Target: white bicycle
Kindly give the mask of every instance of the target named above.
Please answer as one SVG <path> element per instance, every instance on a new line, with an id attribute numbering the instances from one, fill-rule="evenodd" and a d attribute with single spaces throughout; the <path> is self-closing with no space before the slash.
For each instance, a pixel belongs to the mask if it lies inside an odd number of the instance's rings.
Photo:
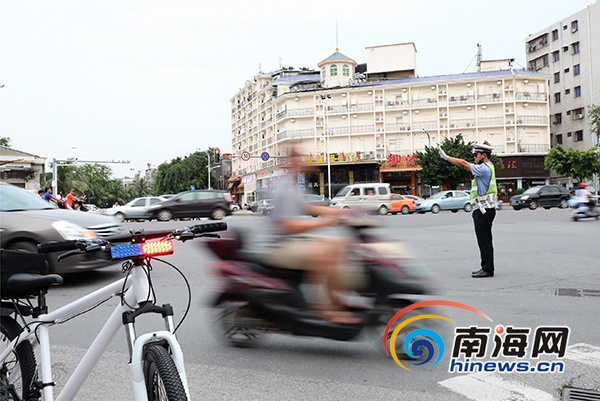
<path id="1" fill-rule="evenodd" d="M 135 400 L 190 400 L 185 370 L 183 354 L 175 335 L 178 326 L 174 328 L 173 309 L 169 304 L 156 305 L 151 276 L 151 260 L 158 256 L 173 253 L 173 239 L 182 241 L 205 236 L 219 237 L 212 232 L 227 230 L 226 222 L 218 222 L 165 231 L 140 231 L 106 239 L 91 239 L 55 242 L 37 245 L 39 253 L 68 251 L 59 256 L 59 260 L 78 253 L 105 252 L 113 259 L 128 259 L 122 266 L 127 276 L 49 313 L 45 296 L 49 287 L 63 283 L 62 277 L 55 274 L 40 274 L 47 266 L 44 255 L 18 251 L 2 251 L 2 272 L 0 328 L 0 401 L 9 400 L 54 400 L 49 331 L 52 326 L 69 320 L 91 310 L 115 296 L 121 299 L 58 395 L 57 400 L 73 400 L 121 325 L 125 326 L 129 349 L 129 367 Z M 167 329 L 136 335 L 135 318 L 146 313 L 161 313 Z M 38 373 L 35 348 L 39 348 L 40 368 Z M 19 271 L 31 271 L 36 273 L 13 273 Z M 187 282 L 181 271 L 169 264 L 179 272 Z"/>

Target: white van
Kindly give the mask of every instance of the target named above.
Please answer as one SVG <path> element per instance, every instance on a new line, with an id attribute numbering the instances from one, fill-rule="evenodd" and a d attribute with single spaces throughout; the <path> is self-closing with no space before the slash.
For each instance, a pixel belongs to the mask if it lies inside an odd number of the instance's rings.
<path id="1" fill-rule="evenodd" d="M 331 206 L 341 208 L 359 208 L 385 215 L 391 207 L 391 191 L 388 183 L 366 183 L 364 184 L 352 184 L 345 187 L 339 192 L 335 196 L 331 201 Z"/>

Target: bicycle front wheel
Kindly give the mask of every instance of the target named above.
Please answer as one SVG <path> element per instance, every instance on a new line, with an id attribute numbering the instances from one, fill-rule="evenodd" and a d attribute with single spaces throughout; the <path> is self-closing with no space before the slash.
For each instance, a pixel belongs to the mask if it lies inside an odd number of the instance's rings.
<path id="1" fill-rule="evenodd" d="M 187 401 L 187 396 L 178 371 L 168 351 L 162 346 L 156 344 L 150 346 L 145 350 L 144 357 L 144 371 L 147 393 L 149 401 Z"/>
<path id="2" fill-rule="evenodd" d="M 30 400 L 39 399 L 39 392 L 36 397 L 36 391 L 32 389 L 36 374 L 36 364 L 35 357 L 30 341 L 24 341 L 3 361 L 0 367 L 0 400 Z M 0 320 L 0 352 L 6 349 L 11 341 L 18 336 L 21 331 L 21 327 L 12 317 L 6 316 L 2 316 Z"/>

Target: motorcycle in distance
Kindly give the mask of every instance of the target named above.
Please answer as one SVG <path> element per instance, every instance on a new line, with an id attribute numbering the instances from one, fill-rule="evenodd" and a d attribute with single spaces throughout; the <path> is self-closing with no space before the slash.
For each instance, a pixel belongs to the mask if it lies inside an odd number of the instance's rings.
<path id="1" fill-rule="evenodd" d="M 576 221 L 583 219 L 590 218 L 598 220 L 600 217 L 600 213 L 596 205 L 591 211 L 589 205 L 572 198 L 568 203 L 571 208 L 575 209 L 571 215 L 571 220 Z"/>
<path id="2" fill-rule="evenodd" d="M 302 281 L 303 272 L 269 266 L 258 261 L 255 255 L 245 249 L 242 232 L 229 228 L 227 237 L 223 235 L 219 241 L 207 240 L 206 245 L 220 260 L 212 263 L 216 275 L 222 279 L 223 285 L 211 305 L 216 311 L 217 329 L 228 345 L 241 347 L 249 345 L 261 334 L 275 332 L 345 341 L 353 339 L 367 328 L 375 329 L 380 339 L 388 322 L 399 310 L 416 302 L 413 298 L 429 294 L 429 280 L 431 276 L 410 254 L 402 243 L 384 241 L 369 230 L 376 227 L 372 218 L 362 218 L 346 224 L 353 237 L 352 252 L 355 263 L 362 276 L 360 288 L 354 289 L 350 298 L 355 297 L 354 306 L 346 306 L 361 321 L 357 324 L 340 324 L 324 320 L 312 311 L 306 296 L 306 289 Z M 401 341 L 396 341 L 397 354 L 405 354 Z M 422 310 L 409 312 L 415 314 L 429 313 Z M 414 329 L 420 327 L 414 322 L 410 328 Z"/>

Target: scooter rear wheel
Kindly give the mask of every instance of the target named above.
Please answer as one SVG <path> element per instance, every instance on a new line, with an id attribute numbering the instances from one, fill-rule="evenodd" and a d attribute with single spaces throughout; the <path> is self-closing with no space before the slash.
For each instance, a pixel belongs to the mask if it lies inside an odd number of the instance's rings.
<path id="1" fill-rule="evenodd" d="M 248 302 L 242 301 L 226 300 L 218 303 L 215 307 L 215 317 L 214 322 L 219 333 L 228 345 L 236 347 L 244 347 L 248 346 L 255 341 L 258 336 L 259 332 L 256 326 L 257 320 Z"/>

